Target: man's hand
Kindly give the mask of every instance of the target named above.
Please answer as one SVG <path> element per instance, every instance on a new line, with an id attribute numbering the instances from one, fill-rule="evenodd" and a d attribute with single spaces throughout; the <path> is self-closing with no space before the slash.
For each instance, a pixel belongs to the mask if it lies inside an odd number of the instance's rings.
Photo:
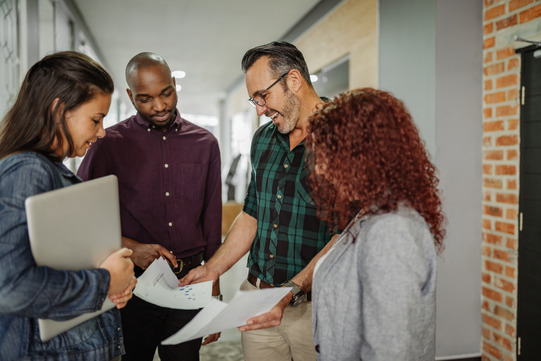
<path id="1" fill-rule="evenodd" d="M 212 343 L 218 340 L 221 334 L 221 332 L 213 334 L 212 334 L 206 337 L 201 345 L 204 346 L 208 344 Z"/>
<path id="2" fill-rule="evenodd" d="M 289 304 L 292 298 L 291 292 L 289 292 L 283 299 L 279 301 L 277 305 L 268 312 L 264 314 L 248 319 L 245 325 L 238 328 L 240 332 L 245 331 L 254 330 L 272 327 L 279 326 L 281 322 L 283 315 L 284 311 Z"/>
<path id="3" fill-rule="evenodd" d="M 212 268 L 205 264 L 205 265 L 197 267 L 193 269 L 185 276 L 179 280 L 179 286 L 183 286 L 194 283 L 198 283 L 206 281 L 214 281 L 218 280 L 219 274 L 212 269 Z"/>
<path id="4" fill-rule="evenodd" d="M 155 260 L 160 257 L 162 257 L 170 262 L 175 269 L 178 265 L 176 258 L 171 252 L 164 247 L 158 244 L 150 244 L 140 243 L 126 237 L 122 237 L 123 246 L 132 249 L 133 253 L 131 257 L 132 260 L 135 264 L 143 269 L 145 269 Z"/>
<path id="5" fill-rule="evenodd" d="M 134 276 L 126 289 L 123 292 L 112 295 L 109 295 L 109 298 L 116 304 L 116 308 L 119 309 L 123 308 L 132 297 L 133 295 L 133 289 L 134 289 L 137 282 L 137 280 Z"/>

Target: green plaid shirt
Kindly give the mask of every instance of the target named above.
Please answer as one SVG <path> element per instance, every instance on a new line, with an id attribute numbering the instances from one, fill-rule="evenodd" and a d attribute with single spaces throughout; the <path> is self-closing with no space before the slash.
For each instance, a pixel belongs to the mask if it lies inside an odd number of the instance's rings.
<path id="1" fill-rule="evenodd" d="M 317 219 L 317 208 L 310 194 L 311 189 L 307 184 L 308 172 L 305 162 L 305 150 L 304 141 L 290 151 L 289 136 L 279 133 L 274 123 L 270 122 L 258 129 L 253 138 L 251 149 L 252 172 L 243 210 L 257 220 L 257 232 L 248 259 L 249 272 L 264 281 L 277 286 L 293 277 L 303 269 L 330 239 L 332 235 L 325 223 Z"/>

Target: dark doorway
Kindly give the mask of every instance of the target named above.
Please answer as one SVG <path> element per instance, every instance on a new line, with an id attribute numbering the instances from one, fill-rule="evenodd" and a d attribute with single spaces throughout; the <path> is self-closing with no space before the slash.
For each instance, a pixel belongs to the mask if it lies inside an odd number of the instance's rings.
<path id="1" fill-rule="evenodd" d="M 535 45 L 516 51 L 521 53 L 522 60 L 521 73 L 521 92 L 520 123 L 521 140 L 520 151 L 520 184 L 519 207 L 518 275 L 517 320 L 517 360 L 521 361 L 532 360 L 539 360 L 539 335 L 541 335 L 541 51 Z"/>

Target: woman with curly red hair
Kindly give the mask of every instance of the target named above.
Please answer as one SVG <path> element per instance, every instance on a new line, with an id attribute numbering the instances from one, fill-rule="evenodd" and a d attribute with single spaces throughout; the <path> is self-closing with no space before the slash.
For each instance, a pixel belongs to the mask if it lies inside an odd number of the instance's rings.
<path id="1" fill-rule="evenodd" d="M 306 141 L 312 166 L 311 179 L 320 217 L 344 232 L 329 251 L 316 265 L 313 284 L 313 330 L 318 360 L 435 360 L 435 318 L 436 258 L 443 248 L 444 222 L 435 168 L 431 162 L 412 119 L 404 104 L 388 92 L 365 88 L 344 93 L 322 107 L 311 119 Z"/>

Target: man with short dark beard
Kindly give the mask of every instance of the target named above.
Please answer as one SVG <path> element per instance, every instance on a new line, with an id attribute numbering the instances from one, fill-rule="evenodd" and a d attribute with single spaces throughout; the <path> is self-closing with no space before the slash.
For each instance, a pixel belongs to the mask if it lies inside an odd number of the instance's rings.
<path id="1" fill-rule="evenodd" d="M 191 271 L 180 283 L 185 284 L 216 279 L 227 270 L 249 250 L 248 266 L 249 272 L 248 278 L 241 286 L 242 290 L 284 286 L 292 287 L 292 291 L 269 312 L 251 319 L 242 328 L 242 342 L 245 360 L 316 360 L 311 328 L 311 289 L 313 265 L 326 251 L 335 239 L 327 225 L 318 219 L 316 206 L 310 194 L 311 190 L 306 182 L 308 173 L 305 163 L 305 148 L 304 143 L 308 119 L 323 102 L 316 93 L 311 83 L 309 72 L 302 54 L 295 46 L 285 42 L 273 42 L 250 50 L 244 56 L 242 63 L 250 103 L 255 107 L 258 115 L 270 117 L 273 121 L 260 127 L 254 135 L 251 150 L 252 175 L 243 209 L 234 223 L 224 243 L 206 264 Z"/>
<path id="2" fill-rule="evenodd" d="M 135 273 L 138 277 L 155 259 L 162 257 L 169 261 L 179 278 L 211 257 L 221 243 L 221 196 L 220 155 L 216 138 L 206 130 L 191 123 L 181 117 L 177 107 L 175 81 L 167 64 L 161 56 L 151 53 L 140 53 L 130 60 L 126 69 L 127 93 L 138 113 L 107 129 L 107 135 L 98 141 L 87 154 L 77 174 L 85 180 L 112 174 L 118 176 L 123 246 L 133 250 L 132 260 L 136 264 Z M 198 310 L 177 310 L 159 307 L 135 296 L 121 313 L 126 353 L 122 360 L 152 360 L 157 348 L 161 360 L 199 360 L 200 339 L 177 345 L 164 346 L 159 343 L 176 332 L 194 317 Z M 214 341 L 218 338 L 218 334 L 207 337 L 204 344 Z M 219 286 L 217 281 L 213 294 L 219 294 Z"/>

